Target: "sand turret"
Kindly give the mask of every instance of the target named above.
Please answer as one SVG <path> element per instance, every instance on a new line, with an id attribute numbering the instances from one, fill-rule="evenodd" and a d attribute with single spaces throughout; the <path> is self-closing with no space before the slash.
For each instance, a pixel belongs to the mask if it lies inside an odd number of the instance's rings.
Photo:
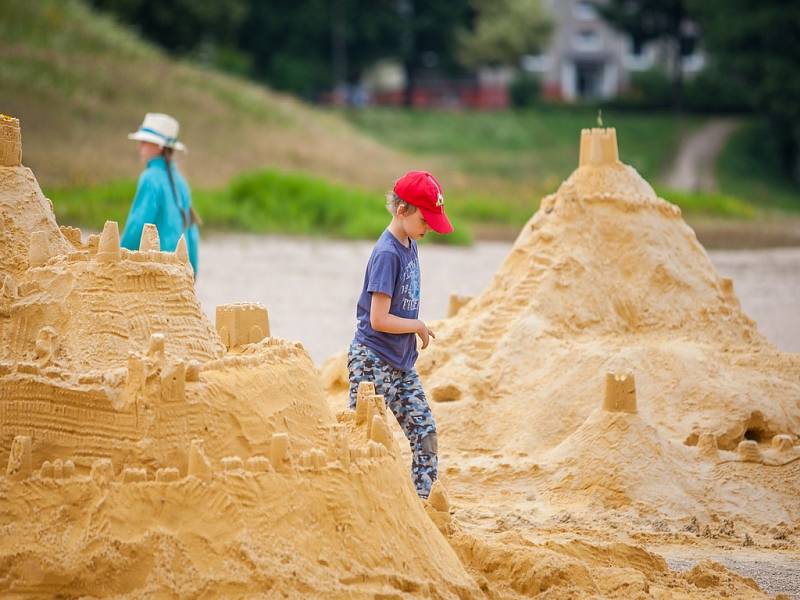
<path id="1" fill-rule="evenodd" d="M 15 279 L 20 279 L 30 265 L 30 259 L 37 266 L 51 257 L 64 254 L 74 249 L 61 232 L 55 220 L 51 203 L 43 194 L 32 172 L 21 164 L 21 133 L 19 120 L 0 114 L 0 215 L 4 218 L 0 231 L 0 282 L 4 275 L 13 275 Z"/>
<path id="2" fill-rule="evenodd" d="M 31 234 L 31 236 L 28 259 L 29 265 L 32 267 L 42 266 L 50 257 L 51 252 L 49 247 L 48 234 L 44 231 L 36 231 Z"/>
<path id="3" fill-rule="evenodd" d="M 272 466 L 275 471 L 283 472 L 289 469 L 289 459 L 288 455 L 289 443 L 289 436 L 285 433 L 274 433 L 272 437 L 270 449 L 270 459 Z"/>
<path id="4" fill-rule="evenodd" d="M 176 246 L 175 255 L 179 262 L 184 265 L 191 269 L 191 265 L 189 257 L 187 244 L 186 240 L 185 235 L 182 234 Z"/>
<path id="5" fill-rule="evenodd" d="M 583 129 L 581 133 L 579 159 L 579 167 L 594 166 L 615 165 L 620 164 L 618 150 L 616 132 L 615 128 L 592 128 L 590 129 Z"/>
<path id="6" fill-rule="evenodd" d="M 20 124 L 18 119 L 8 116 L 0 114 L 0 167 L 16 167 L 21 165 L 22 153 L 22 148 Z"/>
<path id="7" fill-rule="evenodd" d="M 225 345 L 229 348 L 251 343 L 255 343 L 270 335 L 269 323 L 267 310 L 263 305 L 256 303 L 235 303 L 217 306 L 216 311 L 216 326 L 218 334 Z"/>
<path id="8" fill-rule="evenodd" d="M 99 239 L 97 254 L 97 259 L 101 261 L 110 261 L 119 260 L 121 255 L 119 227 L 117 221 L 106 221 Z"/>
<path id="9" fill-rule="evenodd" d="M 139 250 L 143 252 L 152 251 L 160 251 L 160 240 L 157 227 L 151 223 L 144 224 L 140 238 Z"/>
<path id="10" fill-rule="evenodd" d="M 622 412 L 637 413 L 635 383 L 633 375 L 629 373 L 621 374 L 607 373 L 605 383 L 605 393 L 603 405 L 603 409 L 612 412 Z"/>
<path id="11" fill-rule="evenodd" d="M 30 477 L 32 466 L 31 439 L 29 436 L 16 436 L 13 441 L 7 465 L 6 476 L 14 480 L 20 480 Z"/>

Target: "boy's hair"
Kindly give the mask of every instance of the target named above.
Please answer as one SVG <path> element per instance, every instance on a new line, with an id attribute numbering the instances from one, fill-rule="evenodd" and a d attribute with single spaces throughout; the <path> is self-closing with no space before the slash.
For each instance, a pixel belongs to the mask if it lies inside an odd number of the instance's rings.
<path id="1" fill-rule="evenodd" d="M 417 209 L 417 207 L 408 203 L 403 200 L 393 191 L 389 191 L 386 196 L 386 208 L 392 215 L 396 215 L 399 207 L 404 206 L 407 215 L 413 214 Z"/>

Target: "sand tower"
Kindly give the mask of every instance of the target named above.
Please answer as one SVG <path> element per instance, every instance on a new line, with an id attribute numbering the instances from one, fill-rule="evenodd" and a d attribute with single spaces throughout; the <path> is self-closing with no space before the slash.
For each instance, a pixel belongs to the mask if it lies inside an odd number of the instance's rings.
<path id="1" fill-rule="evenodd" d="M 108 221 L 100 234 L 84 238 L 78 230 L 58 228 L 52 209 L 29 169 L 19 165 L 19 129 L 16 120 L 3 119 L 0 148 L 0 217 L 5 225 L 0 234 L 0 452 L 5 476 L 0 478 L 0 524 L 12 544 L 0 546 L 0 596 L 20 589 L 32 594 L 151 596 L 250 595 L 266 591 L 287 597 L 392 594 L 419 586 L 453 597 L 476 597 L 479 591 L 425 511 L 398 459 L 382 413 L 368 426 L 333 414 L 325 402 L 315 367 L 301 344 L 270 337 L 265 307 L 245 303 L 221 308 L 217 325 L 225 334 L 224 344 L 197 302 L 185 244 L 179 243 L 175 252 L 159 252 L 155 227 L 148 227 L 137 252 L 119 247 L 119 224 Z"/>
<path id="2" fill-rule="evenodd" d="M 419 356 L 418 369 L 435 404 L 434 412 L 442 431 L 440 444 L 471 452 L 472 447 L 489 448 L 506 456 L 552 457 L 552 465 L 579 464 L 568 452 L 591 458 L 593 439 L 624 462 L 636 453 L 635 447 L 658 449 L 665 462 L 651 469 L 649 482 L 677 472 L 708 476 L 689 467 L 690 461 L 741 460 L 735 451 L 743 439 L 749 442 L 739 449 L 748 461 L 758 456 L 749 441 L 778 456 L 770 445 L 775 436 L 796 441 L 800 430 L 800 356 L 778 352 L 758 331 L 755 323 L 742 312 L 731 281 L 719 276 L 678 207 L 660 198 L 637 172 L 620 161 L 615 130 L 592 129 L 581 132 L 578 167 L 555 193 L 544 198 L 485 291 L 461 305 L 453 317 L 437 324 L 437 342 Z M 614 461 L 595 471 L 606 474 L 595 483 L 614 482 Z M 599 411 L 598 404 L 605 394 L 606 409 L 622 412 Z M 630 451 L 622 449 L 620 439 L 629 439 Z M 608 372 L 630 374 L 626 377 L 605 376 Z M 600 432 L 606 425 L 620 434 Z M 710 452 L 708 440 L 714 440 L 715 452 Z M 702 436 L 703 452 L 695 447 Z M 633 502 L 636 489 L 627 489 Z"/>
<path id="3" fill-rule="evenodd" d="M 0 213 L 7 217 L 0 229 L 0 286 L 8 275 L 15 281 L 27 268 L 33 240 L 33 259 L 39 262 L 53 253 L 66 253 L 70 248 L 69 243 L 60 230 L 55 220 L 50 202 L 43 194 L 32 172 L 21 164 L 21 132 L 19 120 L 0 114 Z M 39 232 L 35 239 L 31 240 L 32 234 Z"/>

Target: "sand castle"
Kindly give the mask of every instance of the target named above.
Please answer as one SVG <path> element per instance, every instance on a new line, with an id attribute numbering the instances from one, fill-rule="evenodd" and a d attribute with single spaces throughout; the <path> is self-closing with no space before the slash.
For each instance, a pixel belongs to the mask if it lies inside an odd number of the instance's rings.
<path id="1" fill-rule="evenodd" d="M 731 490 L 715 491 L 712 483 L 743 462 L 790 466 L 800 455 L 800 356 L 778 352 L 742 311 L 730 280 L 719 277 L 678 207 L 661 199 L 633 168 L 620 162 L 613 128 L 582 131 L 578 167 L 556 193 L 544 198 L 485 292 L 471 299 L 454 301 L 453 317 L 437 324 L 437 343 L 420 355 L 418 368 L 435 404 L 442 447 L 452 446 L 468 454 L 476 448 L 491 449 L 501 463 L 514 454 L 541 465 L 533 486 L 557 499 L 566 494 L 563 480 L 579 491 L 582 479 L 594 493 L 582 495 L 588 504 L 606 496 L 611 507 L 621 501 L 639 505 L 667 480 L 682 492 L 657 503 L 665 515 L 684 508 L 730 510 L 769 522 L 777 514 L 800 519 L 800 508 L 789 494 L 768 494 L 769 502 L 758 501 L 759 476 L 743 475 L 737 503 L 727 503 Z M 761 503 L 755 511 L 742 497 Z M 692 484 L 702 480 L 710 490 Z M 784 475 L 795 477 L 791 468 Z"/>
<path id="2" fill-rule="evenodd" d="M 5 533 L 0 544 L 0 593 L 145 596 L 164 593 L 180 596 L 268 593 L 292 596 L 360 597 L 421 590 L 445 597 L 480 597 L 480 591 L 426 512 L 399 461 L 383 412 L 372 407 L 368 423 L 336 418 L 325 402 L 315 367 L 300 344 L 271 337 L 265 307 L 246 303 L 218 307 L 216 325 L 211 325 L 197 303 L 184 240 L 173 252 L 161 252 L 156 227 L 145 227 L 138 252 L 120 248 L 118 223 L 108 222 L 99 235 L 84 236 L 75 228 L 60 228 L 31 171 L 20 164 L 21 133 L 16 119 L 0 119 L 0 292 L 0 454 L 5 476 L 0 478 L 0 523 Z"/>
<path id="3" fill-rule="evenodd" d="M 459 507 L 456 518 L 441 526 L 464 563 L 498 595 L 588 597 L 759 596 L 756 584 L 711 563 L 702 563 L 676 580 L 661 559 L 630 543 L 633 539 L 699 545 L 704 538 L 736 545 L 796 548 L 800 510 L 795 491 L 800 485 L 800 356 L 777 352 L 741 310 L 731 280 L 719 277 L 678 207 L 658 197 L 634 169 L 620 162 L 614 129 L 590 129 L 581 133 L 578 169 L 551 195 L 544 198 L 487 288 L 476 297 L 451 296 L 447 319 L 434 325 L 438 339 L 421 353 L 417 365 L 437 422 L 443 470 L 451 505 Z M 322 371 L 331 403 L 341 406 L 346 391 L 346 370 L 342 356 L 329 359 Z M 624 574 L 602 569 L 623 564 L 637 566 Z"/>

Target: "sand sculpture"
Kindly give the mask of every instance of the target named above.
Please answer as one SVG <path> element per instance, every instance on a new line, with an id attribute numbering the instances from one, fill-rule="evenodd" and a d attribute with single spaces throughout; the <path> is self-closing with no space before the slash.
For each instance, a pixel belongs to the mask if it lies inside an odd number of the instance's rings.
<path id="1" fill-rule="evenodd" d="M 584 469 L 603 488 L 602 472 L 611 486 L 628 459 L 648 449 L 648 461 L 622 487 L 650 474 L 655 486 L 669 464 L 677 481 L 706 480 L 714 475 L 695 472 L 738 461 L 787 466 L 800 456 L 800 356 L 779 352 L 758 333 L 755 323 L 742 312 L 731 281 L 718 276 L 679 208 L 659 198 L 635 170 L 619 161 L 614 129 L 591 129 L 582 132 L 579 167 L 542 206 L 523 229 L 491 284 L 478 297 L 453 301 L 452 317 L 437 325 L 437 343 L 421 355 L 418 368 L 438 408 L 434 411 L 442 430 L 442 443 L 465 451 L 486 450 L 505 456 L 520 454 L 543 466 L 557 482 L 565 473 L 558 471 L 569 453 L 594 452 L 602 465 Z M 629 437 L 634 430 L 638 440 L 612 460 L 619 443 L 609 431 L 624 424 Z M 786 495 L 762 514 L 781 512 L 800 518 L 800 507 Z M 725 499 L 698 489 L 686 492 L 700 504 L 726 506 Z M 638 416 L 603 417 L 600 403 Z M 626 503 L 637 501 L 634 490 L 625 489 Z M 757 480 L 743 485 L 755 494 Z M 539 485 L 550 486 L 543 473 Z M 554 495 L 563 487 L 553 484 Z"/>
<path id="2" fill-rule="evenodd" d="M 270 337 L 266 308 L 246 303 L 218 307 L 216 328 L 207 321 L 195 298 L 191 269 L 183 240 L 174 252 L 160 252 L 157 229 L 145 226 L 138 252 L 120 248 L 118 224 L 112 222 L 86 240 L 76 228 L 60 228 L 31 171 L 20 164 L 21 139 L 18 120 L 0 119 L 0 275 L 0 459 L 4 468 L 0 483 L 0 594 L 70 595 L 143 597 L 167 593 L 178 597 L 272 594 L 279 596 L 362 597 L 418 592 L 426 596 L 470 598 L 482 595 L 417 497 L 402 465 L 392 456 L 400 454 L 388 431 L 381 397 L 370 398 L 367 420 L 357 422 L 348 412 L 336 417 L 325 402 L 316 370 L 302 345 Z"/>
<path id="3" fill-rule="evenodd" d="M 482 537 L 458 511 L 441 481 L 424 505 L 413 490 L 383 399 L 368 382 L 360 386 L 356 411 L 333 412 L 326 404 L 318 375 L 302 345 L 270 337 L 266 308 L 246 303 L 218 307 L 216 326 L 211 326 L 196 302 L 185 243 L 180 242 L 174 253 L 160 252 L 156 228 L 145 227 L 138 252 L 119 248 L 119 227 L 113 222 L 85 240 L 78 229 L 59 226 L 31 171 L 20 165 L 21 139 L 17 120 L 0 119 L 0 243 L 0 465 L 0 596 L 230 597 L 265 595 L 269 597 L 431 598 L 613 597 L 690 595 L 694 597 L 763 597 L 753 582 L 708 562 L 683 575 L 669 571 L 664 560 L 636 546 L 567 540 L 533 543 L 517 532 Z M 577 470 L 576 454 L 609 443 L 626 456 L 642 438 L 676 462 L 672 446 L 658 440 L 637 410 L 639 377 L 622 370 L 605 378 L 606 397 L 571 441 L 573 451 L 553 450 L 549 463 Z M 476 389 L 457 380 L 438 387 L 440 399 L 475 402 Z M 794 456 L 793 436 L 777 435 L 768 454 Z M 711 457 L 719 457 L 718 436 L 701 432 L 697 444 Z M 467 505 L 452 466 L 445 477 L 455 484 L 456 504 Z M 581 476 L 562 478 L 562 494 L 575 493 Z M 491 486 L 481 481 L 474 494 L 491 494 Z M 586 456 L 598 470 L 609 461 Z"/>
<path id="4" fill-rule="evenodd" d="M 474 298 L 452 296 L 447 319 L 433 325 L 438 339 L 421 354 L 417 365 L 430 398 L 440 437 L 440 466 L 454 516 L 442 529 L 484 588 L 502 597 L 536 596 L 571 597 L 762 597 L 755 584 L 707 561 L 677 578 L 661 559 L 638 544 L 657 539 L 695 547 L 707 540 L 741 547 L 744 542 L 796 550 L 800 509 L 795 490 L 800 489 L 800 356 L 777 352 L 740 308 L 730 280 L 719 277 L 678 207 L 660 198 L 633 168 L 620 162 L 613 128 L 582 131 L 578 169 L 551 196 L 545 197 L 486 290 Z M 341 355 L 323 365 L 323 379 L 332 404 L 342 406 L 346 392 L 346 369 Z"/>
<path id="5" fill-rule="evenodd" d="M 661 199 L 635 171 L 618 160 L 615 130 L 593 129 L 582 132 L 579 168 L 541 206 L 520 234 L 487 290 L 472 299 L 456 301 L 451 318 L 436 324 L 437 342 L 422 354 L 417 366 L 434 402 L 441 447 L 451 452 L 441 459 L 452 501 L 462 507 L 464 530 L 473 533 L 492 527 L 496 533 L 487 539 L 450 538 L 465 563 L 474 567 L 501 588 L 525 586 L 517 573 L 485 569 L 490 556 L 519 561 L 547 560 L 546 551 L 578 530 L 587 544 L 659 540 L 679 546 L 676 552 L 708 543 L 753 546 L 797 550 L 800 516 L 796 493 L 800 486 L 800 356 L 777 352 L 740 308 L 730 280 L 720 278 L 677 207 Z M 645 563 L 631 558 L 642 548 L 624 550 L 654 594 L 663 569 L 651 555 Z M 719 567 L 706 564 L 685 575 L 693 587 L 721 584 Z M 727 579 L 736 591 L 705 588 L 703 593 L 749 597 L 754 584 Z M 505 533 L 510 519 L 521 539 Z M 606 593 L 594 572 L 594 589 Z M 573 582 L 583 575 L 572 571 Z"/>

